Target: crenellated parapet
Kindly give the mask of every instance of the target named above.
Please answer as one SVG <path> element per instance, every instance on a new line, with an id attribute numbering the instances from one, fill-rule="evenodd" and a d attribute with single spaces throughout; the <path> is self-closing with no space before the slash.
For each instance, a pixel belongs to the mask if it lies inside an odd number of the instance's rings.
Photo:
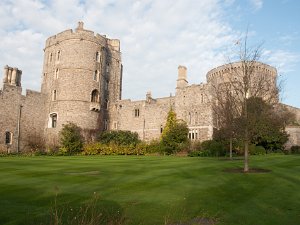
<path id="1" fill-rule="evenodd" d="M 227 78 L 230 78 L 227 76 L 237 76 L 242 69 L 243 66 L 241 62 L 234 62 L 217 67 L 209 71 L 206 76 L 208 84 L 210 82 L 218 82 L 216 83 L 222 82 L 228 80 Z M 259 62 L 255 62 L 253 66 L 254 72 L 253 74 L 260 74 L 268 76 L 274 79 L 276 79 L 277 75 L 277 70 L 273 67 L 269 65 Z M 230 77 L 233 78 L 235 77 Z"/>
<path id="2" fill-rule="evenodd" d="M 119 58 L 120 52 L 120 41 L 117 39 L 110 39 L 105 36 L 106 35 L 101 35 L 92 31 L 84 29 L 83 26 L 83 22 L 79 22 L 78 27 L 74 30 L 70 29 L 66 30 L 48 38 L 46 41 L 45 50 L 49 47 L 53 46 L 58 45 L 62 42 L 70 40 L 77 40 L 84 41 L 93 42 L 98 45 L 111 50 L 112 52 L 113 57 L 115 57 Z M 116 55 L 114 51 L 118 53 Z"/>

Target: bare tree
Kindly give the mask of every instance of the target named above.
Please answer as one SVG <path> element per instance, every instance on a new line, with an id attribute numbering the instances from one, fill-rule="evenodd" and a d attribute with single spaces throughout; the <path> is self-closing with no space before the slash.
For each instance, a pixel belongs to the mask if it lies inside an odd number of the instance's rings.
<path id="1" fill-rule="evenodd" d="M 258 61 L 261 55 L 261 44 L 253 48 L 247 46 L 247 34 L 243 41 L 237 43 L 238 49 L 238 62 L 231 62 L 225 66 L 221 73 L 217 74 L 211 81 L 213 109 L 215 113 L 215 119 L 216 127 L 227 127 L 231 145 L 234 135 L 234 131 L 237 130 L 242 133 L 242 137 L 244 145 L 244 172 L 249 172 L 249 145 L 251 138 L 249 131 L 250 122 L 248 116 L 247 102 L 249 98 L 260 98 L 270 105 L 278 103 L 278 96 L 279 90 L 277 84 L 277 72 L 271 67 Z M 245 123 L 239 124 L 238 130 L 235 126 L 234 128 L 234 120 L 237 118 L 242 118 Z"/>

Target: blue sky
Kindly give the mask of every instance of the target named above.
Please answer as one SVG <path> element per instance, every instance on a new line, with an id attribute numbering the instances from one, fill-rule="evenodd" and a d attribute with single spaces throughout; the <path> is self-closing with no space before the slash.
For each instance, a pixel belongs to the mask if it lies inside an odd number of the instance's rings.
<path id="1" fill-rule="evenodd" d="M 0 5 L 0 65 L 17 67 L 23 71 L 22 82 L 23 88 L 29 89 L 40 90 L 43 58 L 43 50 L 46 38 L 64 30 L 76 27 L 79 20 L 84 21 L 85 28 L 121 40 L 121 48 L 124 67 L 123 84 L 123 98 L 144 99 L 147 91 L 152 91 L 153 97 L 163 97 L 175 92 L 178 65 L 185 65 L 188 69 L 188 80 L 190 84 L 195 83 L 205 82 L 205 75 L 210 69 L 228 62 L 226 58 L 233 54 L 234 45 L 245 33 L 248 27 L 249 44 L 254 46 L 263 42 L 261 61 L 276 67 L 280 76 L 285 82 L 282 98 L 283 102 L 300 108 L 300 15 L 300 1 L 292 0 L 198 0 L 78 0 L 1 0 Z"/>

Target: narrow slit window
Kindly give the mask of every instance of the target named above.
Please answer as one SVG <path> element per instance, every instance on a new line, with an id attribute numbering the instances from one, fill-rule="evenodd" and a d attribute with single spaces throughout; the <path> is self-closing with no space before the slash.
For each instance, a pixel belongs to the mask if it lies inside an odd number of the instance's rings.
<path id="1" fill-rule="evenodd" d="M 49 55 L 49 62 L 53 62 L 52 61 L 53 54 L 51 52 Z"/>
<path id="2" fill-rule="evenodd" d="M 59 70 L 58 67 L 55 71 L 55 79 L 58 79 L 59 74 Z"/>
<path id="3" fill-rule="evenodd" d="M 95 72 L 94 70 L 94 74 L 93 78 L 95 81 L 99 81 L 99 72 L 97 69 Z"/>
<path id="4" fill-rule="evenodd" d="M 61 56 L 61 52 L 60 49 L 57 53 L 57 61 L 59 61 Z"/>
<path id="5" fill-rule="evenodd" d="M 53 90 L 53 93 L 52 100 L 55 101 L 57 100 L 57 90 Z"/>
<path id="6" fill-rule="evenodd" d="M 98 52 L 100 51 L 96 52 L 96 61 L 99 62 L 100 62 L 100 52 Z"/>

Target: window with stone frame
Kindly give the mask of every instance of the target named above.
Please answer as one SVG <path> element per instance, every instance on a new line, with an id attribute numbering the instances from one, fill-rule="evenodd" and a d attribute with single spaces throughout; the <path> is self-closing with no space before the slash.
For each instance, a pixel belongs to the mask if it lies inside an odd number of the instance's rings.
<path id="1" fill-rule="evenodd" d="M 57 61 L 60 61 L 61 55 L 61 51 L 59 49 L 57 52 Z"/>
<path id="2" fill-rule="evenodd" d="M 99 81 L 99 73 L 100 75 L 99 70 L 95 70 L 94 72 L 93 79 L 95 81 Z"/>
<path id="3" fill-rule="evenodd" d="M 99 98 L 99 91 L 96 89 L 94 89 L 91 94 L 91 102 L 99 103 L 100 99 Z"/>
<path id="4" fill-rule="evenodd" d="M 57 100 L 57 90 L 53 90 L 52 96 L 52 100 L 55 101 Z"/>
<path id="5" fill-rule="evenodd" d="M 7 145 L 11 145 L 12 143 L 12 139 L 13 133 L 8 131 L 6 131 L 5 134 L 5 144 Z"/>
<path id="6" fill-rule="evenodd" d="M 95 58 L 96 62 L 100 62 L 100 55 L 101 57 L 100 51 L 97 51 L 95 55 Z"/>
<path id="7" fill-rule="evenodd" d="M 51 115 L 50 113 L 50 127 L 52 128 L 56 128 L 57 124 L 57 114 L 56 113 L 52 113 Z"/>
<path id="8" fill-rule="evenodd" d="M 59 69 L 57 67 L 55 70 L 54 78 L 57 79 L 58 79 L 59 73 Z"/>
<path id="9" fill-rule="evenodd" d="M 135 117 L 139 117 L 140 115 L 140 110 L 139 109 L 135 109 L 134 111 L 134 115 Z"/>

